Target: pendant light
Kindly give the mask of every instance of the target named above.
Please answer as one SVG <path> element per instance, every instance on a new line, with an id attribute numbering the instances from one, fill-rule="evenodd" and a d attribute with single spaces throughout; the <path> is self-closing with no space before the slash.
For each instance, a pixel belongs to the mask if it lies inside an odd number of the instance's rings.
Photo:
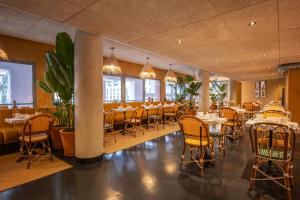
<path id="1" fill-rule="evenodd" d="M 121 68 L 118 63 L 117 59 L 113 51 L 114 51 L 115 48 L 113 47 L 111 47 L 111 54 L 107 59 L 104 66 L 103 67 L 103 71 L 105 74 L 112 75 L 118 75 L 122 73 Z"/>
<path id="2" fill-rule="evenodd" d="M 149 57 L 146 58 L 147 60 L 139 76 L 140 76 L 141 79 L 152 79 L 156 77 L 156 75 L 154 71 L 149 62 Z"/>
<path id="3" fill-rule="evenodd" d="M 1 41 L 0 44 L 0 61 L 8 61 L 8 57 L 6 51 L 5 52 L 4 47 Z"/>
<path id="4" fill-rule="evenodd" d="M 171 70 L 172 64 L 170 64 L 170 68 L 169 68 L 168 72 L 167 72 L 165 77 L 164 80 L 166 82 L 176 83 L 177 82 L 177 78 L 174 72 Z"/>

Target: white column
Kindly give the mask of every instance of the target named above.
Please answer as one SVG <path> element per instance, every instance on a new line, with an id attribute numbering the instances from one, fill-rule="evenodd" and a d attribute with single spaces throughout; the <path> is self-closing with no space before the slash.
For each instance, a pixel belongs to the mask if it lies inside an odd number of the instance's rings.
<path id="1" fill-rule="evenodd" d="M 100 38 L 92 34 L 77 30 L 75 40 L 75 155 L 78 160 L 84 162 L 92 161 L 100 158 L 103 153 L 103 99 L 102 86 L 103 82 L 102 69 L 103 62 L 102 51 L 102 42 Z"/>
<path id="2" fill-rule="evenodd" d="M 200 71 L 199 74 L 199 81 L 203 83 L 202 84 L 199 91 L 199 97 L 200 103 L 199 101 L 199 106 L 198 110 L 205 113 L 209 111 L 209 91 L 210 77 L 209 72 L 204 71 Z"/>

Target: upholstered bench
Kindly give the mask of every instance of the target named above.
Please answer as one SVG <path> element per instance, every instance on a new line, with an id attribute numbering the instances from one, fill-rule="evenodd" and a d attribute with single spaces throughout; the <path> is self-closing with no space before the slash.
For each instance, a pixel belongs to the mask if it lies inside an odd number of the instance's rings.
<path id="1" fill-rule="evenodd" d="M 19 149 L 19 137 L 22 130 L 22 126 L 16 126 L 14 127 L 10 127 L 0 128 L 0 155 L 18 151 Z"/>

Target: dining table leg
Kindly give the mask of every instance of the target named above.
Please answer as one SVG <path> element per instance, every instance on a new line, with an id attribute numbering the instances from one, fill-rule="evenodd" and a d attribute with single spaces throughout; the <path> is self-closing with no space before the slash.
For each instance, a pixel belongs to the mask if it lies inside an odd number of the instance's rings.
<path id="1" fill-rule="evenodd" d="M 149 117 L 148 119 L 149 115 L 148 117 L 148 111 L 150 110 L 146 109 L 147 116 L 146 129 L 150 128 L 149 127 Z"/>

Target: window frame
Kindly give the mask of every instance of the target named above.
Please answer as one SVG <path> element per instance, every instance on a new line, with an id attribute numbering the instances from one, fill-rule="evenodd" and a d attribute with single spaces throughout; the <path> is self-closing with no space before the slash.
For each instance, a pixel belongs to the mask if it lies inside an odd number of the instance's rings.
<path id="1" fill-rule="evenodd" d="M 123 79 L 124 91 L 123 89 L 124 93 L 124 97 L 122 102 L 128 103 L 133 102 L 145 102 L 145 79 L 142 79 L 137 76 L 125 75 L 123 75 Z M 126 98 L 126 78 L 135 79 L 142 80 L 143 87 L 142 98 L 144 100 L 140 101 L 127 101 Z"/>
<path id="2" fill-rule="evenodd" d="M 151 78 L 153 79 L 147 79 L 148 80 L 154 80 L 159 81 L 159 87 L 160 85 L 159 90 L 160 90 L 159 93 L 159 99 L 157 100 L 153 100 L 158 102 L 161 101 L 161 96 L 162 86 L 161 82 L 163 82 L 161 80 L 156 78 Z M 142 79 L 144 80 L 144 101 L 145 103 L 147 99 L 146 98 L 146 90 L 145 85 L 146 87 L 145 81 L 146 79 Z"/>
<path id="3" fill-rule="evenodd" d="M 32 106 L 35 107 L 37 106 L 37 79 L 36 68 L 36 64 L 35 62 L 23 61 L 15 59 L 10 59 L 7 61 L 2 61 L 0 62 L 11 63 L 18 64 L 31 65 L 32 69 L 32 97 L 33 103 L 32 101 Z M 13 103 L 11 104 L 2 104 L 0 105 L 5 105 L 12 106 L 13 104 Z M 19 104 L 22 105 L 31 105 L 31 103 L 27 103 L 25 104 Z M 18 106 L 18 101 L 17 104 Z"/>
<path id="4" fill-rule="evenodd" d="M 103 90 L 104 82 L 104 76 L 116 77 L 120 78 L 121 82 L 121 97 L 120 101 L 117 101 L 117 103 L 121 103 L 125 101 L 123 101 L 125 96 L 124 97 L 125 92 L 124 77 L 123 75 L 114 75 L 104 74 L 103 72 L 102 86 L 102 90 Z M 114 103 L 114 101 L 105 101 L 104 98 L 104 94 L 103 97 L 103 103 Z M 102 91 L 103 94 L 104 91 Z"/>

